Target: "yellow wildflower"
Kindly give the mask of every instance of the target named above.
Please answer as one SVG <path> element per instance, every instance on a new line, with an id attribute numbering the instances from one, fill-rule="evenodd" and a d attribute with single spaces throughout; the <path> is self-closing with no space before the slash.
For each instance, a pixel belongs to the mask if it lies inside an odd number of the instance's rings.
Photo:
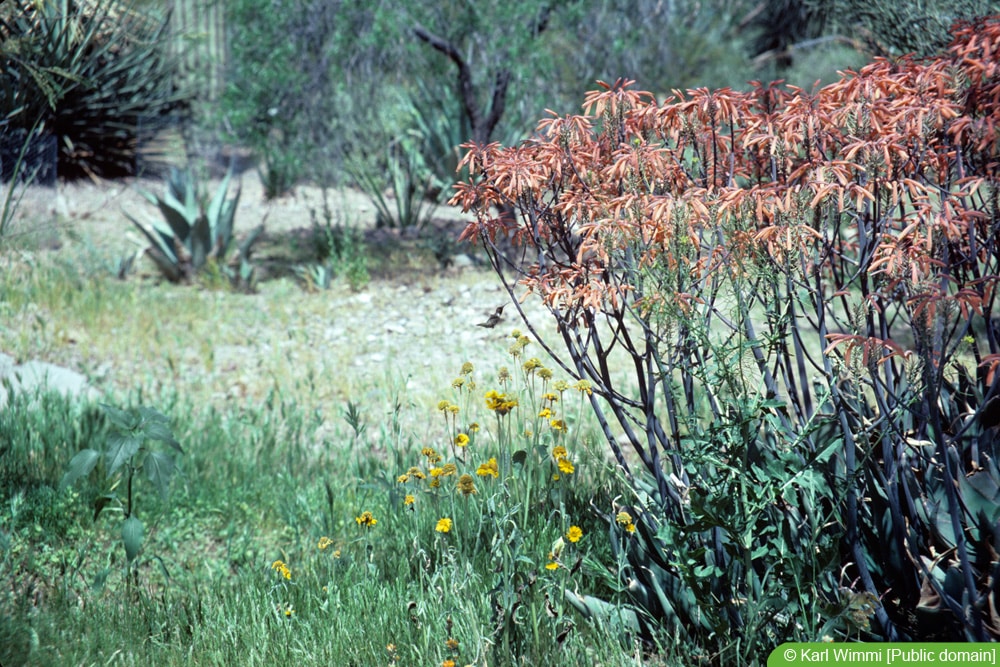
<path id="1" fill-rule="evenodd" d="M 550 424 L 551 428 L 556 431 L 565 432 L 567 428 L 564 420 L 560 419 L 551 419 Z"/>
<path id="2" fill-rule="evenodd" d="M 289 580 L 291 579 L 291 575 L 290 570 L 284 562 L 280 560 L 276 560 L 272 565 L 272 569 L 279 573 L 284 579 Z"/>
<path id="3" fill-rule="evenodd" d="M 468 435 L 464 433 L 458 433 L 454 440 L 454 444 L 459 447 L 466 447 L 469 443 L 470 439 Z"/>
<path id="4" fill-rule="evenodd" d="M 450 462 L 443 465 L 441 476 L 449 476 L 453 475 L 457 473 L 457 467 L 455 463 Z"/>
<path id="5" fill-rule="evenodd" d="M 460 389 L 463 385 L 466 378 L 460 377 L 456 378 L 452 381 L 452 387 L 456 389 Z"/>
<path id="6" fill-rule="evenodd" d="M 374 517 L 370 511 L 364 511 L 360 516 L 356 517 L 356 523 L 360 526 L 367 528 L 373 527 L 377 524 L 377 520 Z"/>
<path id="7" fill-rule="evenodd" d="M 441 476 L 444 472 L 443 468 L 439 467 L 432 467 L 429 471 L 430 477 L 435 478 Z"/>
<path id="8" fill-rule="evenodd" d="M 542 397 L 543 401 L 547 401 L 551 403 L 556 403 L 559 399 L 559 395 L 554 392 L 546 392 Z"/>
<path id="9" fill-rule="evenodd" d="M 330 538 L 324 536 L 319 539 L 318 546 L 319 550 L 324 550 L 334 543 Z"/>
<path id="10" fill-rule="evenodd" d="M 435 529 L 438 532 L 443 533 L 447 533 L 451 530 L 453 523 L 450 518 L 441 518 L 437 523 Z"/>
<path id="11" fill-rule="evenodd" d="M 415 497 L 411 494 L 407 494 L 404 499 L 404 506 L 412 506 L 415 502 Z"/>
<path id="12" fill-rule="evenodd" d="M 526 335 L 518 338 L 517 345 L 522 349 L 531 343 L 531 339 Z"/>
<path id="13" fill-rule="evenodd" d="M 424 479 L 426 476 L 422 470 L 415 466 L 409 469 L 407 473 L 408 475 L 420 480 Z"/>
<path id="14" fill-rule="evenodd" d="M 556 391 L 561 393 L 569 389 L 569 385 L 567 381 L 563 380 L 558 380 L 553 385 L 553 389 Z"/>
<path id="15" fill-rule="evenodd" d="M 558 467 L 561 472 L 567 475 L 572 474 L 576 471 L 571 461 L 567 458 L 559 458 L 558 461 Z"/>
<path id="16" fill-rule="evenodd" d="M 526 374 L 530 374 L 543 366 L 538 358 L 533 357 L 527 360 L 523 365 L 523 369 Z"/>
<path id="17" fill-rule="evenodd" d="M 448 407 L 448 412 L 454 415 L 458 414 L 460 412 L 460 408 L 458 405 L 454 404 L 450 404 Z"/>
<path id="18" fill-rule="evenodd" d="M 551 551 L 548 555 L 549 562 L 545 565 L 546 569 L 551 570 L 557 570 L 560 566 L 556 559 L 556 557 Z"/>
<path id="19" fill-rule="evenodd" d="M 466 496 L 478 493 L 477 492 L 473 477 L 468 474 L 463 474 L 459 479 L 456 486 L 457 490 Z"/>
<path id="20" fill-rule="evenodd" d="M 592 387 L 591 383 L 587 380 L 581 379 L 572 386 L 582 393 L 592 394 Z"/>
<path id="21" fill-rule="evenodd" d="M 455 667 L 455 664 L 454 660 L 450 659 L 446 659 L 446 660 L 442 662 L 442 667 Z"/>
<path id="22" fill-rule="evenodd" d="M 616 516 L 616 522 L 624 528 L 629 533 L 634 533 L 636 529 L 631 516 L 627 511 L 619 511 Z"/>
<path id="23" fill-rule="evenodd" d="M 471 433 L 476 433 L 480 430 L 480 426 L 478 422 L 474 422 L 469 425 L 467 430 Z"/>
<path id="24" fill-rule="evenodd" d="M 463 363 L 460 372 L 461 375 L 465 376 L 469 375 L 473 372 L 474 368 L 472 363 L 467 361 Z"/>
<path id="25" fill-rule="evenodd" d="M 553 377 L 553 373 L 551 369 L 542 367 L 544 368 L 539 369 L 537 373 L 540 378 L 547 383 Z"/>
<path id="26" fill-rule="evenodd" d="M 553 448 L 551 454 L 554 460 L 558 461 L 560 458 L 564 458 L 568 457 L 568 451 L 564 446 L 560 445 Z"/>
<path id="27" fill-rule="evenodd" d="M 582 538 L 583 534 L 582 530 L 577 526 L 571 526 L 567 532 L 566 536 L 568 540 L 572 543 L 576 543 Z"/>
<path id="28" fill-rule="evenodd" d="M 407 483 L 409 480 L 409 475 L 404 473 L 397 478 L 398 483 L 403 484 Z"/>
<path id="29" fill-rule="evenodd" d="M 477 475 L 483 477 L 490 476 L 497 478 L 499 475 L 498 465 L 495 457 L 491 457 L 489 461 L 480 465 L 477 470 Z"/>
<path id="30" fill-rule="evenodd" d="M 438 411 L 443 411 L 447 410 L 449 405 L 450 405 L 450 401 L 446 400 L 442 400 L 438 402 L 437 407 Z"/>
<path id="31" fill-rule="evenodd" d="M 449 638 L 445 643 L 447 649 L 458 652 L 459 648 L 459 641 L 453 638 Z"/>
<path id="32" fill-rule="evenodd" d="M 284 611 L 285 618 L 290 617 L 294 614 L 294 610 L 293 606 L 289 605 Z"/>
<path id="33" fill-rule="evenodd" d="M 545 419 L 549 419 L 552 415 L 552 411 L 548 408 L 543 408 L 539 413 L 538 417 Z"/>
<path id="34" fill-rule="evenodd" d="M 436 478 L 431 479 L 428 485 L 431 488 L 439 488 L 441 484 L 440 478 L 434 477 Z"/>
<path id="35" fill-rule="evenodd" d="M 521 337 L 522 333 L 519 329 L 514 329 L 510 334 L 512 338 L 516 340 Z"/>

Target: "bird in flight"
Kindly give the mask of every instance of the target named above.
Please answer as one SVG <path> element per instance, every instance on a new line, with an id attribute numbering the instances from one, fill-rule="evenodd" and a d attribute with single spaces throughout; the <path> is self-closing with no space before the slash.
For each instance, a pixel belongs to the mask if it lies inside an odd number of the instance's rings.
<path id="1" fill-rule="evenodd" d="M 480 323 L 477 326 L 491 329 L 495 327 L 498 323 L 502 321 L 502 312 L 506 304 L 502 304 L 496 308 L 494 313 L 490 315 L 486 322 Z"/>

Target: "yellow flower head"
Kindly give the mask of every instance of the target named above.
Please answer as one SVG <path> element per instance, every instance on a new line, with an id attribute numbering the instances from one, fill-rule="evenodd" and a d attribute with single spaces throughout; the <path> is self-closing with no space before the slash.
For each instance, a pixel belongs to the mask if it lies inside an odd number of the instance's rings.
<path id="1" fill-rule="evenodd" d="M 412 506 L 415 502 L 415 497 L 411 494 L 407 494 L 404 499 L 404 506 Z"/>
<path id="2" fill-rule="evenodd" d="M 512 357 L 516 359 L 521 355 L 522 349 L 516 342 L 509 347 L 508 352 Z"/>
<path id="3" fill-rule="evenodd" d="M 450 462 L 443 465 L 441 475 L 444 476 L 449 476 L 453 475 L 457 473 L 457 467 L 455 463 Z"/>
<path id="4" fill-rule="evenodd" d="M 467 430 L 471 433 L 476 433 L 480 430 L 480 426 L 478 422 L 474 422 L 469 425 Z"/>
<path id="5" fill-rule="evenodd" d="M 543 408 L 539 413 L 538 417 L 545 419 L 549 419 L 552 415 L 552 411 L 548 408 Z"/>
<path id="6" fill-rule="evenodd" d="M 568 540 L 572 543 L 576 543 L 581 539 L 583 535 L 583 531 L 577 526 L 571 526 L 567 532 L 566 536 Z"/>
<path id="7" fill-rule="evenodd" d="M 531 374 L 538 369 L 544 367 L 538 358 L 533 357 L 527 360 L 523 365 L 523 369 L 526 374 Z"/>
<path id="8" fill-rule="evenodd" d="M 629 533 L 634 533 L 636 529 L 631 516 L 627 511 L 619 511 L 616 516 L 616 522 L 624 528 Z"/>
<path id="9" fill-rule="evenodd" d="M 286 618 L 291 617 L 294 613 L 294 608 L 290 605 L 283 612 Z"/>
<path id="10" fill-rule="evenodd" d="M 442 400 L 438 402 L 437 407 L 438 410 L 443 411 L 447 410 L 449 405 L 450 405 L 450 401 L 446 400 Z"/>
<path id="11" fill-rule="evenodd" d="M 357 524 L 365 528 L 369 528 L 373 527 L 377 524 L 377 520 L 374 517 L 370 511 L 365 511 L 355 519 Z"/>
<path id="12" fill-rule="evenodd" d="M 546 401 L 550 403 L 556 403 L 559 399 L 559 395 L 554 392 L 546 392 L 542 397 L 543 401 Z"/>
<path id="13" fill-rule="evenodd" d="M 460 389 L 465 382 L 465 377 L 457 377 L 452 382 L 452 387 L 456 389 Z"/>
<path id="14" fill-rule="evenodd" d="M 465 376 L 469 375 L 473 372 L 474 368 L 472 363 L 467 361 L 463 363 L 460 372 L 461 375 Z"/>
<path id="15" fill-rule="evenodd" d="M 517 341 L 517 345 L 522 349 L 526 347 L 527 345 L 531 343 L 531 339 L 525 335 L 520 337 L 519 337 Z"/>
<path id="16" fill-rule="evenodd" d="M 549 562 L 545 565 L 546 569 L 551 570 L 557 570 L 560 566 L 556 559 L 556 557 L 551 551 L 548 555 Z"/>
<path id="17" fill-rule="evenodd" d="M 447 533 L 451 530 L 453 523 L 450 518 L 441 518 L 437 523 L 435 529 L 438 532 L 443 533 Z"/>
<path id="18" fill-rule="evenodd" d="M 438 488 L 442 485 L 441 484 L 440 478 L 432 478 L 428 484 L 429 488 Z"/>
<path id="19" fill-rule="evenodd" d="M 403 484 L 407 483 L 409 480 L 409 475 L 404 473 L 397 478 L 398 483 Z"/>
<path id="20" fill-rule="evenodd" d="M 324 550 L 334 543 L 330 538 L 324 536 L 319 539 L 318 546 L 319 550 Z"/>
<path id="21" fill-rule="evenodd" d="M 592 394 L 592 387 L 591 383 L 587 380 L 581 379 L 572 386 L 582 393 Z"/>
<path id="22" fill-rule="evenodd" d="M 454 440 L 454 444 L 458 447 L 466 447 L 469 443 L 470 439 L 468 435 L 464 433 L 458 433 Z"/>
<path id="23" fill-rule="evenodd" d="M 457 415 L 460 411 L 460 407 L 458 405 L 454 404 L 450 404 L 448 407 L 448 412 L 453 415 Z"/>
<path id="24" fill-rule="evenodd" d="M 423 480 L 426 476 L 422 470 L 415 466 L 408 469 L 407 475 L 419 480 Z"/>
<path id="25" fill-rule="evenodd" d="M 547 382 L 552 379 L 553 373 L 551 369 L 542 367 L 544 368 L 539 369 L 537 373 L 540 378 L 544 381 Z"/>
<path id="26" fill-rule="evenodd" d="M 560 445 L 553 448 L 551 454 L 554 460 L 558 461 L 560 458 L 564 458 L 568 457 L 568 451 L 564 446 Z"/>
<path id="27" fill-rule="evenodd" d="M 451 659 L 447 659 L 442 662 L 442 667 L 456 667 L 455 661 Z"/>
<path id="28" fill-rule="evenodd" d="M 435 478 L 441 476 L 444 472 L 443 468 L 439 467 L 432 467 L 429 471 L 430 477 Z"/>
<path id="29" fill-rule="evenodd" d="M 291 579 L 291 575 L 290 570 L 284 562 L 280 560 L 276 560 L 272 565 L 272 569 L 279 573 L 284 579 L 289 580 Z"/>
<path id="30" fill-rule="evenodd" d="M 567 428 L 564 420 L 560 419 L 553 419 L 550 421 L 550 425 L 553 430 L 561 432 L 565 432 Z"/>
<path id="31" fill-rule="evenodd" d="M 457 652 L 459 648 L 459 641 L 453 638 L 449 638 L 445 643 L 447 649 L 451 651 L 455 651 Z"/>
<path id="32" fill-rule="evenodd" d="M 485 394 L 487 408 L 492 411 L 501 416 L 508 414 L 513 408 L 518 406 L 518 400 L 512 397 L 508 397 L 506 393 L 501 393 L 495 390 L 490 390 Z"/>
<path id="33" fill-rule="evenodd" d="M 558 467 L 561 472 L 566 475 L 573 474 L 575 470 L 573 463 L 567 458 L 559 458 L 558 461 Z"/>
<path id="34" fill-rule="evenodd" d="M 463 474 L 459 479 L 457 483 L 457 490 L 465 496 L 476 494 L 477 492 L 474 482 L 474 478 L 468 474 Z"/>
<path id="35" fill-rule="evenodd" d="M 441 456 L 432 448 L 428 447 L 424 447 L 421 451 L 422 455 L 426 457 L 429 463 L 435 463 L 441 461 Z"/>
<path id="36" fill-rule="evenodd" d="M 514 339 L 516 340 L 521 337 L 522 333 L 519 329 L 515 329 L 511 332 L 510 336 Z"/>
<path id="37" fill-rule="evenodd" d="M 569 389 L 569 385 L 567 381 L 563 380 L 560 380 L 553 383 L 553 389 L 556 391 L 561 393 Z"/>
<path id="38" fill-rule="evenodd" d="M 477 475 L 483 477 L 490 476 L 497 478 L 499 475 L 498 465 L 495 457 L 489 459 L 489 461 L 480 465 L 477 470 Z"/>

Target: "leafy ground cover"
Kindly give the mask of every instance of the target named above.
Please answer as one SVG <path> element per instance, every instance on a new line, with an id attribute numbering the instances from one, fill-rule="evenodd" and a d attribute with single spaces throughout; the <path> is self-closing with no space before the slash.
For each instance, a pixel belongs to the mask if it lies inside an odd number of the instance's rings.
<path id="1" fill-rule="evenodd" d="M 417 241 L 391 240 L 370 250 L 372 282 L 355 292 L 344 279 L 321 291 L 308 291 L 288 270 L 260 283 L 252 295 L 204 282 L 190 287 L 160 283 L 142 262 L 122 281 L 119 258 L 133 247 L 121 209 L 139 207 L 132 190 L 77 185 L 28 193 L 10 245 L 0 257 L 0 349 L 21 359 L 40 358 L 83 371 L 109 404 L 124 409 L 143 406 L 160 411 L 182 450 L 168 489 L 141 462 L 149 440 L 126 462 L 111 455 L 121 429 L 103 408 L 50 395 L 21 395 L 0 412 L 0 608 L 1 664 L 433 664 L 635 664 L 642 651 L 576 614 L 566 594 L 614 599 L 619 592 L 606 525 L 593 509 L 610 507 L 621 489 L 585 405 L 586 385 L 571 385 L 537 358 L 542 350 L 509 320 L 492 330 L 475 326 L 504 299 L 494 277 L 475 268 L 442 270 Z M 260 252 L 265 258 L 308 254 L 310 192 L 258 208 L 250 183 L 242 220 L 267 216 L 270 241 Z M 86 448 L 96 451 L 94 470 L 62 485 L 72 457 Z M 130 516 L 142 523 L 141 541 L 123 537 Z M 370 225 L 363 210 L 352 208 L 358 226 Z"/>

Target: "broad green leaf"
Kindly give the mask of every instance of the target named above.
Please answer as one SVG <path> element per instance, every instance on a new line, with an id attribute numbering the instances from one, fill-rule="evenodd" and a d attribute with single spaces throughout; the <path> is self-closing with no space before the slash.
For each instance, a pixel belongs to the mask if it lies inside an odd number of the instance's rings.
<path id="1" fill-rule="evenodd" d="M 124 431 L 130 431 L 137 426 L 137 421 L 135 415 L 129 412 L 121 410 L 111 405 L 102 403 L 100 406 L 107 416 L 113 425 Z"/>
<path id="2" fill-rule="evenodd" d="M 175 464 L 173 458 L 169 455 L 158 452 L 151 452 L 147 455 L 143 465 L 147 477 L 157 489 L 162 499 L 166 500 L 168 496 L 168 489 L 170 480 L 175 470 Z"/>
<path id="3" fill-rule="evenodd" d="M 58 490 L 63 491 L 81 477 L 85 476 L 91 472 L 100 458 L 100 453 L 94 450 L 88 448 L 80 451 L 71 459 L 68 470 L 61 479 Z"/>
<path id="4" fill-rule="evenodd" d="M 131 516 L 124 521 L 122 528 L 122 538 L 128 561 L 131 562 L 138 554 L 141 547 L 144 535 L 144 526 L 135 516 Z"/>
<path id="5" fill-rule="evenodd" d="M 527 452 L 524 450 L 519 450 L 514 452 L 512 456 L 512 464 L 523 466 L 525 464 L 527 457 Z"/>
<path id="6" fill-rule="evenodd" d="M 108 469 L 108 477 L 112 475 L 123 465 L 131 459 L 138 451 L 142 444 L 144 437 L 139 434 L 124 434 L 116 433 L 109 436 L 108 445 L 105 455 Z"/>
<path id="7" fill-rule="evenodd" d="M 183 453 L 181 446 L 174 437 L 169 425 L 161 422 L 147 422 L 143 427 L 143 432 L 146 438 L 162 442 L 168 445 L 180 453 Z"/>

